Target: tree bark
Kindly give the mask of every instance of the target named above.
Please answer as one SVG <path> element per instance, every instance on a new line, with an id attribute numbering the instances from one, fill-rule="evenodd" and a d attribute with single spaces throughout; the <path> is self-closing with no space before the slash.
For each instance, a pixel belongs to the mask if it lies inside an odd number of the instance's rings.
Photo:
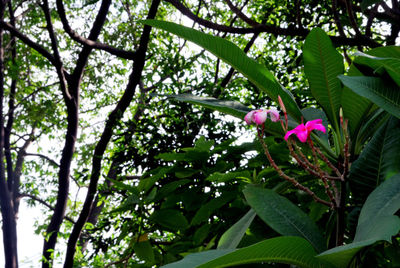
<path id="1" fill-rule="evenodd" d="M 112 136 L 114 126 L 121 118 L 133 99 L 137 85 L 139 84 L 144 66 L 146 54 L 150 36 L 151 27 L 146 25 L 144 27 L 136 57 L 126 90 L 113 111 L 110 114 L 108 118 L 103 132 L 98 143 L 97 144 L 92 159 L 92 168 L 88 190 L 82 210 L 69 238 L 67 248 L 66 258 L 64 264 L 64 268 L 73 267 L 74 257 L 76 250 L 76 246 L 84 226 L 87 221 L 94 204 L 93 200 L 94 200 L 97 190 L 98 181 L 100 177 L 101 165 L 103 155 Z M 151 5 L 147 18 L 150 19 L 154 18 L 161 0 L 154 0 Z"/>
<path id="2" fill-rule="evenodd" d="M 4 140 L 4 116 L 3 112 L 4 90 L 4 55 L 3 32 L 3 28 L 0 26 L 0 200 L 3 228 L 3 239 L 5 259 L 5 267 L 15 268 L 18 267 L 17 241 L 16 220 L 14 214 L 12 195 L 8 187 L 5 175 L 4 158 L 5 141 Z M 7 1 L 1 0 L 0 5 L 0 20 L 3 20 Z"/>

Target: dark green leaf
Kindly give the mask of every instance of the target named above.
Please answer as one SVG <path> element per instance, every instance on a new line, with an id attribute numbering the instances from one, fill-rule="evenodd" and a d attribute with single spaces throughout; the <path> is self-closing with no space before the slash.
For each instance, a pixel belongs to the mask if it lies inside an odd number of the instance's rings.
<path id="1" fill-rule="evenodd" d="M 153 249 L 149 241 L 147 239 L 146 241 L 138 242 L 133 245 L 133 249 L 135 253 L 138 258 L 147 262 L 148 263 L 154 263 L 155 261 L 155 257 Z"/>
<path id="2" fill-rule="evenodd" d="M 396 211 L 400 209 L 400 174 L 397 174 L 384 182 L 373 191 L 369 196 L 362 209 L 359 217 L 355 239 L 353 243 L 331 249 L 320 254 L 318 257 L 334 264 L 337 268 L 346 267 L 356 253 L 362 248 L 373 244 L 378 241 L 383 240 L 390 241 L 391 237 L 399 232 L 400 228 L 400 220 L 398 216 L 393 215 Z"/>
<path id="3" fill-rule="evenodd" d="M 256 214 L 254 210 L 252 208 L 250 211 L 245 214 L 242 218 L 228 229 L 221 237 L 218 244 L 218 249 L 233 249 L 237 247 L 238 246 L 246 231 L 252 222 Z"/>
<path id="4" fill-rule="evenodd" d="M 337 127 L 342 90 L 340 82 L 337 77 L 339 74 L 343 74 L 344 71 L 343 58 L 336 50 L 333 46 L 331 40 L 325 32 L 319 28 L 314 28 L 307 37 L 304 46 L 303 52 L 305 72 L 310 84 L 312 94 L 320 105 L 322 106 L 330 121 L 335 126 Z"/>
<path id="5" fill-rule="evenodd" d="M 245 106 L 238 102 L 226 100 L 221 100 L 211 97 L 200 97 L 190 94 L 182 94 L 178 95 L 173 95 L 169 96 L 169 97 L 179 101 L 182 101 L 190 103 L 195 104 L 214 110 L 227 114 L 234 116 L 240 119 L 244 119 L 244 117 L 251 109 Z"/>
<path id="6" fill-rule="evenodd" d="M 305 267 L 309 268 L 314 267 L 327 268 L 332 267 L 327 263 L 322 262 L 315 258 L 316 253 L 312 246 L 304 239 L 299 237 L 282 236 L 266 240 L 250 246 L 248 247 L 242 248 L 199 266 L 199 268 L 208 268 L 212 267 L 215 268 L 230 267 L 237 265 L 268 262 L 292 264 L 301 267 Z"/>
<path id="7" fill-rule="evenodd" d="M 314 222 L 299 208 L 292 203 L 287 199 L 281 196 L 272 190 L 259 188 L 250 185 L 245 188 L 244 192 L 246 199 L 251 207 L 255 210 L 258 216 L 273 229 L 277 232 L 283 235 L 302 237 L 309 241 L 316 250 L 320 252 L 326 249 L 325 241 L 320 231 Z"/>
<path id="8" fill-rule="evenodd" d="M 364 200 L 381 182 L 400 171 L 400 120 L 392 116 L 375 134 L 371 140 L 364 149 L 358 159 L 352 164 L 349 179 L 351 188 L 355 197 Z"/>
<path id="9" fill-rule="evenodd" d="M 187 229 L 189 225 L 187 220 L 183 214 L 179 211 L 171 209 L 162 209 L 156 211 L 151 215 L 150 220 L 151 220 L 171 230 L 176 231 L 183 230 Z"/>
<path id="10" fill-rule="evenodd" d="M 216 182 L 225 182 L 233 180 L 237 178 L 244 177 L 249 178 L 250 176 L 250 172 L 248 171 L 239 171 L 237 172 L 232 172 L 224 173 L 216 172 L 209 176 L 206 180 Z"/>
<path id="11" fill-rule="evenodd" d="M 193 268 L 212 260 L 229 253 L 233 251 L 232 249 L 224 250 L 211 250 L 203 252 L 191 254 L 186 256 L 184 259 L 177 262 L 171 263 L 161 267 L 164 268 Z"/>
<path id="12" fill-rule="evenodd" d="M 207 221 L 209 218 L 215 211 L 216 210 L 220 208 L 231 200 L 236 196 L 230 193 L 226 193 L 221 196 L 214 199 L 213 199 L 199 209 L 193 218 L 191 222 L 191 225 L 196 225 L 204 221 Z"/>
<path id="13" fill-rule="evenodd" d="M 346 86 L 359 95 L 366 98 L 388 112 L 397 117 L 400 118 L 400 88 L 394 84 L 375 77 L 352 77 L 340 75 L 339 78 L 343 83 Z"/>

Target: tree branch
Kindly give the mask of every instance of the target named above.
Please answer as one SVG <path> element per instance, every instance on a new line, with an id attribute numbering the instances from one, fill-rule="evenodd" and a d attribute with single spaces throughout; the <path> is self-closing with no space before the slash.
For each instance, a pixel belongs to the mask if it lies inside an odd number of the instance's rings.
<path id="1" fill-rule="evenodd" d="M 26 193 L 23 193 L 19 194 L 19 199 L 26 197 L 38 202 L 53 211 L 55 210 L 55 207 L 51 206 L 50 204 L 43 200 L 38 197 L 31 194 Z M 75 224 L 75 221 L 71 218 L 65 215 L 64 218 L 74 224 Z"/>
<path id="2" fill-rule="evenodd" d="M 137 60 L 135 60 L 132 72 L 130 76 L 128 84 L 124 93 L 114 110 L 109 115 L 103 132 L 93 154 L 92 163 L 92 169 L 90 183 L 84 204 L 76 224 L 73 229 L 68 241 L 66 257 L 64 264 L 65 268 L 73 266 L 73 262 L 76 249 L 76 245 L 85 223 L 86 223 L 94 204 L 93 202 L 97 189 L 98 182 L 100 174 L 102 158 L 113 133 L 113 128 L 122 116 L 129 105 L 134 96 L 136 87 L 140 81 L 145 62 L 145 58 L 150 36 L 151 27 L 145 25 L 140 41 L 139 49 L 137 51 Z M 153 0 L 148 14 L 147 18 L 151 19 L 155 17 L 160 1 L 161 0 Z"/>
<path id="3" fill-rule="evenodd" d="M 61 20 L 63 27 L 66 32 L 72 39 L 81 44 L 89 47 L 106 51 L 115 56 L 122 58 L 131 60 L 135 60 L 136 57 L 135 52 L 129 51 L 124 50 L 109 46 L 109 45 L 94 41 L 94 40 L 86 38 L 80 35 L 71 28 L 67 19 L 65 11 L 64 6 L 61 0 L 57 2 L 57 10 Z"/>
<path id="4" fill-rule="evenodd" d="M 248 17 L 239 9 L 235 6 L 234 6 L 230 0 L 225 0 L 225 1 L 231 10 L 241 19 L 251 26 L 256 27 L 261 25 L 255 21 L 252 20 Z"/>
<path id="5" fill-rule="evenodd" d="M 44 12 L 47 24 L 46 27 L 48 31 L 50 38 L 55 60 L 56 61 L 56 65 L 54 65 L 57 71 L 58 77 L 59 77 L 61 90 L 63 94 L 64 98 L 71 100 L 71 95 L 68 90 L 67 85 L 66 78 L 64 74 L 63 67 L 63 63 L 62 63 L 58 49 L 58 42 L 54 31 L 48 4 L 48 0 L 43 0 L 43 5 L 41 5 L 42 8 Z"/>
<path id="6" fill-rule="evenodd" d="M 178 9 L 181 13 L 194 21 L 200 25 L 210 29 L 225 32 L 236 34 L 263 33 L 261 32 L 270 33 L 279 36 L 289 36 L 305 38 L 308 34 L 309 30 L 302 28 L 283 28 L 278 26 L 272 25 L 260 24 L 257 26 L 250 28 L 242 28 L 232 27 L 215 23 L 209 21 L 199 17 L 192 13 L 191 10 L 186 7 L 180 2 L 177 0 L 164 0 L 170 3 Z M 364 36 L 360 38 L 350 38 L 334 36 L 330 36 L 333 43 L 337 45 L 344 45 L 357 46 L 362 45 L 372 47 L 377 47 L 382 45 Z"/>
<path id="7" fill-rule="evenodd" d="M 56 65 L 56 60 L 52 54 L 48 52 L 45 48 L 31 40 L 31 39 L 19 31 L 14 27 L 10 24 L 4 21 L 0 21 L 0 27 L 3 28 L 8 31 L 19 39 L 24 43 L 30 47 L 34 49 L 40 54 L 50 61 L 51 64 Z"/>

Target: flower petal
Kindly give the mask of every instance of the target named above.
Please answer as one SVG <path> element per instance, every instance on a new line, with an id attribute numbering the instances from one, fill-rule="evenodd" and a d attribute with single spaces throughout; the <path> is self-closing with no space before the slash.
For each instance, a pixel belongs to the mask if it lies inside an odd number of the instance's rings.
<path id="1" fill-rule="evenodd" d="M 253 121 L 253 116 L 255 112 L 255 110 L 253 110 L 246 114 L 246 117 L 245 115 L 244 119 L 249 126 Z"/>
<path id="2" fill-rule="evenodd" d="M 309 133 L 306 129 L 305 131 L 297 132 L 296 134 L 299 140 L 304 143 L 305 142 L 307 141 L 309 134 Z"/>
<path id="3" fill-rule="evenodd" d="M 308 131 L 316 130 L 321 131 L 324 133 L 326 133 L 326 129 L 323 125 L 322 123 L 322 119 L 315 119 L 317 120 L 308 121 L 305 126 Z"/>
<path id="4" fill-rule="evenodd" d="M 272 108 L 268 110 L 267 109 L 267 113 L 271 113 L 270 114 L 271 121 L 275 122 L 279 121 L 280 117 L 279 115 L 279 111 L 277 109 L 273 108 Z"/>
<path id="5" fill-rule="evenodd" d="M 265 120 L 266 122 L 267 116 L 267 112 L 264 110 L 259 110 L 254 113 L 253 121 L 257 124 L 260 125 L 264 124 Z"/>
<path id="6" fill-rule="evenodd" d="M 287 132 L 284 137 L 285 140 L 289 140 L 288 139 L 292 134 L 296 134 L 297 133 L 296 129 L 294 129 L 292 130 Z"/>

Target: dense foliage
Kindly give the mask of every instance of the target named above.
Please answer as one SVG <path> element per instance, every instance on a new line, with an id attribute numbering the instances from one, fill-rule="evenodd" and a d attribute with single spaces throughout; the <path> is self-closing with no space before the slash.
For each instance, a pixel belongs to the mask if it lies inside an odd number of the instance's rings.
<path id="1" fill-rule="evenodd" d="M 241 1 L 179 1 L 175 0 L 131 1 L 4 1 L 0 5 L 0 194 L 5 267 L 18 267 L 17 228 L 18 213 L 29 213 L 29 209 L 19 211 L 21 199 L 33 206 L 42 206 L 43 214 L 34 224 L 37 232 L 43 236 L 42 267 L 56 266 L 55 261 L 69 267 L 224 267 L 251 263 L 252 267 L 332 267 L 397 267 L 400 262 L 399 230 L 400 186 L 399 168 L 400 68 L 400 5 L 399 1 Z M 280 108 L 282 121 L 273 123 L 269 118 L 249 128 L 243 120 L 250 110 L 261 108 Z M 302 123 L 322 119 L 311 133 L 299 141 Z M 289 138 L 283 138 L 290 129 L 294 134 Z"/>

